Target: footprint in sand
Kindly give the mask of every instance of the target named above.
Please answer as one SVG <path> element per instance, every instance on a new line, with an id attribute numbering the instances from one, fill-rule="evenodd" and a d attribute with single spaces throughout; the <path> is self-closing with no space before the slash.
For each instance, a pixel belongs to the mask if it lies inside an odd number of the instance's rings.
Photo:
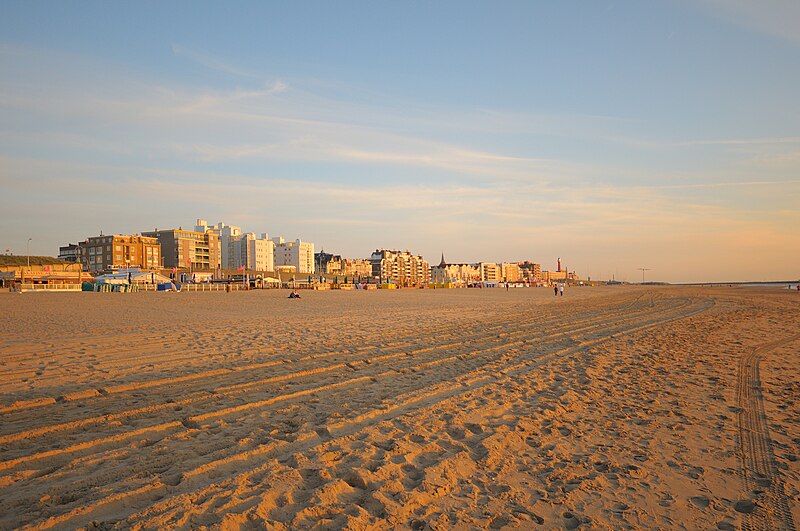
<path id="1" fill-rule="evenodd" d="M 706 496 L 700 495 L 702 496 L 694 496 L 689 498 L 689 502 L 693 505 L 701 509 L 705 509 L 709 504 L 709 500 Z"/>

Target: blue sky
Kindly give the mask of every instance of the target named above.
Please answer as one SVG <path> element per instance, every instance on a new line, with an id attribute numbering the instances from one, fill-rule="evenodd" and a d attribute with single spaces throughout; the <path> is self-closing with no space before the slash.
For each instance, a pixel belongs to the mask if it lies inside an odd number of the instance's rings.
<path id="1" fill-rule="evenodd" d="M 319 249 L 362 258 L 378 247 L 409 249 L 436 263 L 442 250 L 449 261 L 535 260 L 552 269 L 558 256 L 583 277 L 638 279 L 637 267 L 652 267 L 649 277 L 669 281 L 796 279 L 800 271 L 800 3 L 788 1 L 747 2 L 706 0 L 698 2 L 403 2 L 213 3 L 5 2 L 0 29 L 0 247 L 22 255 L 29 237 L 32 253 L 56 255 L 58 246 L 100 233 L 133 233 L 158 227 L 191 226 L 197 217 L 314 242 Z"/>

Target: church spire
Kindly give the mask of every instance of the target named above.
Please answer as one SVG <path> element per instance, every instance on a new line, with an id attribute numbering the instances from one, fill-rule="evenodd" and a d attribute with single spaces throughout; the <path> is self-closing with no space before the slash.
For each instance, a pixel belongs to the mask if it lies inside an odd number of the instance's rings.
<path id="1" fill-rule="evenodd" d="M 444 267 L 447 265 L 445 261 L 444 254 L 442 251 L 441 261 L 439 265 L 439 267 Z"/>

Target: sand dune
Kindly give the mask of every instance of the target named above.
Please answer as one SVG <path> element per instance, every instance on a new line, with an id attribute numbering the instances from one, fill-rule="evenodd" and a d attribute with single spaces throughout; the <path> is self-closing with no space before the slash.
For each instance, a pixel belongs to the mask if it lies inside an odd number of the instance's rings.
<path id="1" fill-rule="evenodd" d="M 88 294 L 0 294 L 0 308 L 6 317 L 0 353 L 0 528 L 350 528 L 354 529 L 579 528 L 794 529 L 800 521 L 800 383 L 800 295 L 785 290 L 609 287 L 569 289 L 563 299 L 544 289 L 400 291 L 305 293 L 302 300 L 287 301 L 285 292 Z"/>

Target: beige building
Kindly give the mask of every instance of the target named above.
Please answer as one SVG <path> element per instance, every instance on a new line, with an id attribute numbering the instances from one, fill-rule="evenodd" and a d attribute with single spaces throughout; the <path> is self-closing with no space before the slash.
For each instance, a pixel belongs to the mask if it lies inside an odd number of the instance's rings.
<path id="1" fill-rule="evenodd" d="M 214 231 L 201 232 L 191 230 L 172 229 L 168 230 L 157 230 L 150 232 L 142 232 L 143 237 L 157 238 L 161 245 L 164 268 L 176 268 L 206 271 L 217 271 L 221 266 L 221 255 L 219 237 Z"/>
<path id="2" fill-rule="evenodd" d="M 130 235 L 102 235 L 95 237 L 91 237 L 78 245 L 77 256 L 79 261 L 87 271 L 93 272 L 112 271 L 124 268 L 135 267 L 146 270 L 158 269 L 162 267 L 162 255 L 160 241 L 153 237 Z"/>
<path id="3" fill-rule="evenodd" d="M 541 275 L 542 281 L 546 282 L 550 282 L 567 281 L 568 277 L 567 271 L 543 271 Z"/>
<path id="4" fill-rule="evenodd" d="M 445 284 L 452 284 L 458 286 L 465 286 L 482 280 L 480 268 L 475 264 L 458 263 L 450 264 L 446 263 L 443 254 L 440 264 L 431 268 L 431 281 L 436 283 Z"/>
<path id="5" fill-rule="evenodd" d="M 83 268 L 81 264 L 74 262 L 69 263 L 54 261 L 48 263 L 40 263 L 29 265 L 0 265 L 0 287 L 10 287 L 19 282 L 30 288 L 32 284 L 36 287 L 64 288 L 71 287 L 79 290 L 81 281 L 86 280 L 92 281 L 92 275 L 83 272 Z"/>
<path id="6" fill-rule="evenodd" d="M 342 275 L 347 276 L 365 279 L 372 275 L 372 265 L 369 260 L 361 259 L 342 259 Z"/>
<path id="7" fill-rule="evenodd" d="M 338 255 L 331 257 L 325 264 L 323 271 L 317 274 L 325 274 L 329 276 L 339 276 L 357 278 L 369 278 L 372 274 L 372 265 L 369 260 L 359 259 L 345 259 Z"/>
<path id="8" fill-rule="evenodd" d="M 518 282 L 522 280 L 522 276 L 520 266 L 516 263 L 506 263 L 504 262 L 500 264 L 500 269 L 501 279 L 506 282 Z"/>
<path id="9" fill-rule="evenodd" d="M 314 261 L 314 244 L 309 242 L 303 242 L 299 239 L 292 242 L 287 242 L 281 237 L 277 237 L 272 240 L 274 243 L 274 266 L 277 271 L 279 267 L 288 266 L 294 266 L 297 273 L 313 274 L 315 272 Z"/>
<path id="10" fill-rule="evenodd" d="M 525 261 L 518 264 L 520 268 L 522 277 L 525 281 L 530 282 L 538 282 L 542 280 L 542 275 L 541 264 Z"/>
<path id="11" fill-rule="evenodd" d="M 431 278 L 429 264 L 420 256 L 411 254 L 409 251 L 385 250 L 374 251 L 369 260 L 372 267 L 372 276 L 378 278 L 383 282 L 391 282 L 399 286 L 417 286 L 429 283 Z"/>
<path id="12" fill-rule="evenodd" d="M 481 279 L 485 282 L 496 282 L 502 280 L 500 267 L 496 263 L 492 262 L 481 262 L 477 264 L 480 271 Z"/>

